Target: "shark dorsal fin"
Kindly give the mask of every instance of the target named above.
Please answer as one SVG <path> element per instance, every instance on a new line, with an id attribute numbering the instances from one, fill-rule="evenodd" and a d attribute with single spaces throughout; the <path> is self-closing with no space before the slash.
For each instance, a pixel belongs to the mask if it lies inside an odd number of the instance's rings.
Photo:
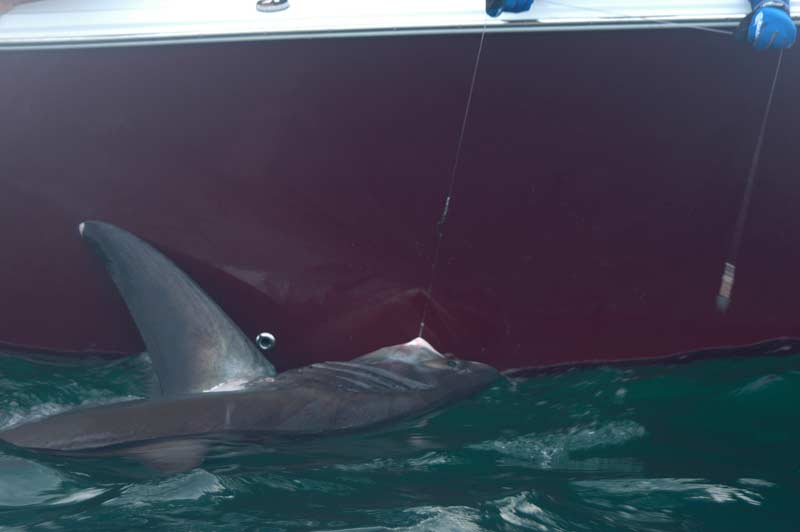
<path id="1" fill-rule="evenodd" d="M 275 374 L 274 368 L 260 353 L 255 346 L 217 304 L 208 297 L 200 287 L 164 255 L 131 233 L 107 223 L 93 221 L 80 224 L 81 235 L 90 244 L 103 261 L 113 281 L 126 304 L 143 339 L 154 366 L 163 396 L 204 392 L 228 381 L 248 381 Z"/>

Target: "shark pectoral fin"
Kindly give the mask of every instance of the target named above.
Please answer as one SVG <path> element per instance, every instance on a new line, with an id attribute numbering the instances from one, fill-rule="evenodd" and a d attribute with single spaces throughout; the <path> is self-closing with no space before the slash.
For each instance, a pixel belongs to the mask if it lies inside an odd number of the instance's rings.
<path id="1" fill-rule="evenodd" d="M 131 457 L 160 472 L 173 474 L 187 472 L 199 466 L 202 462 L 209 448 L 208 443 L 198 440 L 170 440 L 139 445 L 126 450 L 125 456 Z"/>
<path id="2" fill-rule="evenodd" d="M 254 345 L 216 303 L 209 298 L 200 287 L 170 260 L 150 245 L 127 231 L 103 222 L 85 222 L 80 225 L 80 233 L 99 255 L 130 312 L 143 339 L 154 366 L 162 395 L 178 395 L 208 391 L 222 382 L 247 381 L 274 375 L 275 369 L 261 354 Z"/>

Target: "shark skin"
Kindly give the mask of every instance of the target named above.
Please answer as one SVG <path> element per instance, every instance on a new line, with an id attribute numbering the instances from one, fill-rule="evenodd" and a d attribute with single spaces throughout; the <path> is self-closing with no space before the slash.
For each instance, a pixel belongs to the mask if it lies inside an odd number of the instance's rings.
<path id="1" fill-rule="evenodd" d="M 493 383 L 500 376 L 491 366 L 444 357 L 429 348 L 411 343 L 384 348 L 349 362 L 323 363 L 281 373 L 274 378 L 254 383 L 239 391 L 197 393 L 184 396 L 131 401 L 69 411 L 0 432 L 0 439 L 17 446 L 39 450 L 62 451 L 83 451 L 141 442 L 224 433 L 259 433 L 291 436 L 316 435 L 355 430 L 422 414 L 477 393 Z"/>
<path id="2" fill-rule="evenodd" d="M 82 222 L 80 232 L 103 261 L 143 337 L 160 385 L 160 393 L 151 398 L 73 410 L 0 431 L 0 440 L 22 448 L 46 452 L 122 454 L 135 456 L 163 471 L 179 471 L 196 466 L 206 451 L 203 444 L 186 443 L 200 437 L 212 435 L 258 434 L 276 436 L 317 436 L 364 429 L 423 414 L 481 392 L 499 378 L 499 373 L 489 365 L 442 355 L 421 337 L 404 344 L 385 347 L 347 362 L 318 363 L 278 374 L 225 313 L 190 278 L 155 248 L 120 228 L 101 222 Z"/>

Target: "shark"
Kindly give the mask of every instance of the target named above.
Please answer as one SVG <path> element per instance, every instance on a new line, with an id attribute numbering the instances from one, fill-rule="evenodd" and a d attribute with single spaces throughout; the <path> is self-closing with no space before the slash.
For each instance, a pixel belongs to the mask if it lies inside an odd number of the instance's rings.
<path id="1" fill-rule="evenodd" d="M 128 309 L 142 337 L 158 383 L 150 397 L 68 411 L 1 430 L 0 439 L 15 446 L 36 451 L 73 454 L 106 453 L 135 456 L 162 470 L 186 470 L 198 464 L 207 450 L 201 439 L 212 435 L 319 436 L 366 429 L 405 418 L 419 416 L 481 392 L 499 378 L 499 372 L 487 364 L 459 359 L 439 352 L 421 337 L 402 344 L 387 346 L 346 361 L 316 363 L 278 373 L 257 346 L 191 278 L 155 247 L 122 228 L 101 221 L 87 221 L 79 225 L 80 235 L 100 259 Z"/>

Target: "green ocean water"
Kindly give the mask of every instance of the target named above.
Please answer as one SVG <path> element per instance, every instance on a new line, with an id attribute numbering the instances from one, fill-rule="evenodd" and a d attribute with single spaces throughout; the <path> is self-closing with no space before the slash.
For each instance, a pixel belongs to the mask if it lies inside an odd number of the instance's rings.
<path id="1" fill-rule="evenodd" d="M 435 414 L 369 433 L 280 444 L 221 444 L 193 471 L 166 476 L 125 458 L 79 458 L 37 455 L 7 446 L 0 447 L 0 530 L 143 530 L 198 531 L 213 530 L 506 531 L 539 530 L 547 531 L 800 530 L 800 356 L 735 358 L 630 368 L 602 367 L 500 382 L 485 393 Z M 0 357 L 0 427 L 80 406 L 144 396 L 150 384 L 149 362 L 143 357 L 103 364 L 63 365 Z"/>

